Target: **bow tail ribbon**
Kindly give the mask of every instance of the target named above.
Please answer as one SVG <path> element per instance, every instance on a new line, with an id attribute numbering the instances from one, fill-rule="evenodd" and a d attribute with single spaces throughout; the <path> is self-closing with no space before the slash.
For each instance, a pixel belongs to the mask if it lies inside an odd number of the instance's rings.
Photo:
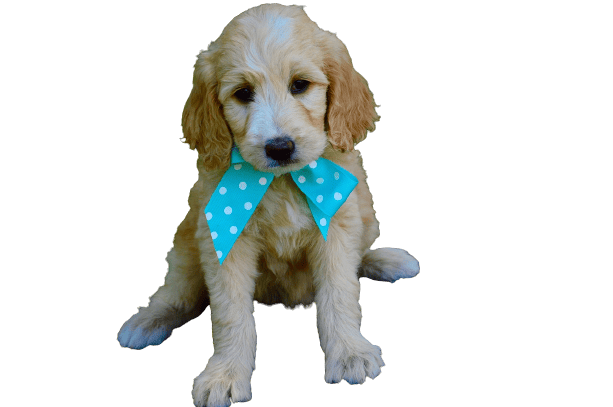
<path id="1" fill-rule="evenodd" d="M 267 190 L 274 177 L 272 173 L 261 172 L 256 170 L 237 153 L 233 151 L 231 165 L 223 176 L 205 208 L 205 214 L 218 259 L 221 265 Z"/>

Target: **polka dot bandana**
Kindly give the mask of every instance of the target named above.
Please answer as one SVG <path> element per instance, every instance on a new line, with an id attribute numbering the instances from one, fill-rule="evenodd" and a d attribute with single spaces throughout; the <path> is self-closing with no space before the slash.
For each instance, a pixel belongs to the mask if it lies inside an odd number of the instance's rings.
<path id="1" fill-rule="evenodd" d="M 243 159 L 235 146 L 232 151 L 231 165 L 223 176 L 204 211 L 219 261 L 221 265 L 267 190 L 274 177 L 272 173 L 258 171 Z M 292 178 L 301 191 L 305 194 L 314 219 L 324 238 L 327 239 L 328 230 L 331 219 L 341 206 L 358 183 L 357 178 L 340 166 L 322 157 L 301 169 L 291 173 Z"/>

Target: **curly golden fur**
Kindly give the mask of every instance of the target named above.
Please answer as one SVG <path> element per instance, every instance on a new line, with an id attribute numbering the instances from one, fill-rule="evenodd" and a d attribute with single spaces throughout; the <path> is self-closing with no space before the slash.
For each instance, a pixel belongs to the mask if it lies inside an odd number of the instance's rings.
<path id="1" fill-rule="evenodd" d="M 194 318 L 210 305 L 215 351 L 203 373 L 194 380 L 193 396 L 196 406 L 218 406 L 251 399 L 250 381 L 255 361 L 256 336 L 253 315 L 253 300 L 268 304 L 281 303 L 288 307 L 316 303 L 319 335 L 326 358 L 326 381 L 358 383 L 377 376 L 383 363 L 380 350 L 360 334 L 359 277 L 391 281 L 418 273 L 417 261 L 402 249 L 369 249 L 380 232 L 360 155 L 353 146 L 363 140 L 379 118 L 373 96 L 366 81 L 354 68 L 346 47 L 334 34 L 320 29 L 300 8 L 269 4 L 250 9 L 231 21 L 216 41 L 199 54 L 194 70 L 193 87 L 184 109 L 182 123 L 186 143 L 199 153 L 198 165 L 199 177 L 189 196 L 190 211 L 179 227 L 168 258 L 169 268 L 164 285 L 152 296 L 148 307 L 142 309 L 125 323 L 118 336 L 121 345 L 137 349 L 161 343 L 177 327 Z M 243 157 L 258 170 L 273 172 L 276 177 L 222 265 L 218 260 L 203 210 L 229 164 L 233 143 L 238 147 Z M 308 205 L 289 173 L 320 157 L 327 158 L 353 173 L 359 180 L 358 185 L 332 219 L 326 242 L 313 221 Z M 267 155 L 266 145 L 281 136 L 291 139 L 294 150 L 291 161 L 279 163 Z M 309 82 L 305 91 L 289 92 L 295 81 Z M 249 99 L 237 97 L 240 89 L 247 89 Z"/>

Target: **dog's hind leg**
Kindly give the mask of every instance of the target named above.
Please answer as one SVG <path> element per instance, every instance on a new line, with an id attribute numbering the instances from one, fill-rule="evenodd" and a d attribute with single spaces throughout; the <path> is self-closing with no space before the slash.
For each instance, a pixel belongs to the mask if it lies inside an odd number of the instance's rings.
<path id="1" fill-rule="evenodd" d="M 125 322 L 118 334 L 118 340 L 121 346 L 136 349 L 141 349 L 151 345 L 159 345 L 171 335 L 173 329 L 181 326 L 190 320 L 200 315 L 210 303 L 199 261 L 199 251 L 195 238 L 195 233 L 199 208 L 194 208 L 189 211 L 184 221 L 180 225 L 174 238 L 174 246 L 168 254 L 167 260 L 169 267 L 165 282 L 151 298 L 148 306 L 140 308 L 138 312 Z"/>
<path id="2" fill-rule="evenodd" d="M 380 248 L 373 250 L 368 250 L 363 257 L 358 272 L 358 277 L 366 277 L 370 279 L 381 281 L 394 282 L 402 278 L 409 278 L 413 277 L 419 273 L 419 263 L 414 257 L 404 250 L 395 248 Z"/>

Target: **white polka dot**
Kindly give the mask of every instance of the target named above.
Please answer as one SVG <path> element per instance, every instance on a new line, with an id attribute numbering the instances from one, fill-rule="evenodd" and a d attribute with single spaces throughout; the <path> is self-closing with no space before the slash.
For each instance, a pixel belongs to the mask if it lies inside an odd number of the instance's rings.
<path id="1" fill-rule="evenodd" d="M 322 195 L 318 195 L 316 199 L 317 202 L 320 203 L 323 201 L 323 197 Z"/>
<path id="2" fill-rule="evenodd" d="M 252 208 L 252 204 L 251 202 L 247 202 L 244 204 L 244 208 L 247 210 L 250 210 Z"/>
<path id="3" fill-rule="evenodd" d="M 219 189 L 219 193 L 222 195 L 226 194 L 227 190 L 225 187 L 222 187 Z"/>
<path id="4" fill-rule="evenodd" d="M 334 175 L 335 180 L 339 180 L 340 176 L 341 175 L 337 172 L 335 172 Z"/>
<path id="5" fill-rule="evenodd" d="M 306 181 L 305 177 L 301 175 L 298 179 L 299 183 L 304 183 Z"/>
<path id="6" fill-rule="evenodd" d="M 242 167 L 242 165 L 240 164 L 236 164 L 235 166 L 234 164 L 234 169 L 236 170 L 240 170 Z"/>
<path id="7" fill-rule="evenodd" d="M 216 251 L 217 257 L 220 258 L 222 257 L 223 253 L 220 251 Z"/>
<path id="8" fill-rule="evenodd" d="M 327 222 L 325 218 L 321 218 L 320 221 L 321 226 L 326 226 Z"/>
<path id="9" fill-rule="evenodd" d="M 240 182 L 239 187 L 241 190 L 245 190 L 247 187 L 247 186 L 246 182 Z"/>
<path id="10" fill-rule="evenodd" d="M 261 185 L 265 185 L 267 183 L 267 179 L 265 177 L 261 177 L 259 180 L 259 182 Z"/>
<path id="11" fill-rule="evenodd" d="M 324 180 L 323 178 L 319 178 L 315 181 L 319 184 L 321 184 L 325 181 Z"/>
<path id="12" fill-rule="evenodd" d="M 217 232 L 211 232 L 211 236 L 213 240 L 217 238 L 218 236 Z"/>
<path id="13" fill-rule="evenodd" d="M 231 234 L 236 234 L 237 232 L 237 227 L 235 226 L 231 226 L 229 231 L 230 231 Z"/>
<path id="14" fill-rule="evenodd" d="M 311 161 L 313 162 L 309 163 L 309 167 L 313 169 L 317 167 L 317 162 L 315 161 Z"/>
<path id="15" fill-rule="evenodd" d="M 341 200 L 342 198 L 342 194 L 338 193 L 340 192 L 335 192 L 334 195 L 334 199 L 337 200 Z"/>
<path id="16" fill-rule="evenodd" d="M 226 215 L 230 215 L 232 212 L 232 208 L 230 206 L 226 206 L 228 207 L 225 207 L 224 212 Z"/>
<path id="17" fill-rule="evenodd" d="M 211 220 L 212 216 L 213 216 L 211 212 L 207 212 L 206 214 L 206 218 L 207 220 Z"/>

